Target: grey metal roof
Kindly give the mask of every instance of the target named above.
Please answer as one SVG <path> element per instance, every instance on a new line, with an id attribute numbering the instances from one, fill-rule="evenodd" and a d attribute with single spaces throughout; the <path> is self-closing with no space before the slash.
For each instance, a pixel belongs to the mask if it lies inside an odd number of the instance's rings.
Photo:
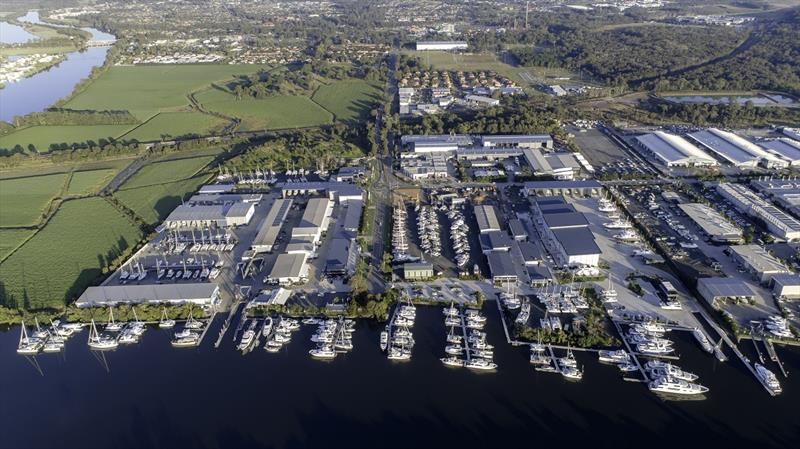
<path id="1" fill-rule="evenodd" d="M 273 279 L 296 278 L 300 276 L 307 259 L 307 254 L 303 253 L 295 253 L 291 254 L 281 254 L 277 257 L 274 265 L 269 275 L 269 278 Z"/>
<path id="2" fill-rule="evenodd" d="M 781 139 L 761 143 L 760 145 L 766 149 L 792 162 L 800 161 L 800 142 L 787 138 L 779 138 Z"/>
<path id="3" fill-rule="evenodd" d="M 351 246 L 353 244 L 351 239 L 347 238 L 338 237 L 332 239 L 330 243 L 326 260 L 326 271 L 341 271 L 346 269 L 347 267 Z"/>
<path id="4" fill-rule="evenodd" d="M 202 186 L 197 193 L 205 194 L 222 193 L 226 193 L 230 192 L 235 188 L 234 184 L 211 184 Z"/>
<path id="5" fill-rule="evenodd" d="M 506 250 L 511 247 L 512 242 L 509 236 L 505 232 L 499 231 L 489 231 L 480 235 L 480 239 L 481 245 L 484 250 Z"/>
<path id="6" fill-rule="evenodd" d="M 308 202 L 300 222 L 297 227 L 299 228 L 310 227 L 319 227 L 322 225 L 327 213 L 331 202 L 326 198 L 311 198 Z"/>
<path id="7" fill-rule="evenodd" d="M 511 256 L 509 252 L 490 252 L 487 256 L 488 261 L 491 273 L 493 277 L 516 277 L 517 275 L 516 271 L 514 268 Z"/>
<path id="8" fill-rule="evenodd" d="M 169 222 L 174 221 L 200 221 L 221 220 L 225 220 L 226 212 L 229 206 L 223 205 L 184 205 L 179 206 L 171 212 L 165 221 Z"/>
<path id="9" fill-rule="evenodd" d="M 518 245 L 522 255 L 524 261 L 527 262 L 535 261 L 539 261 L 543 260 L 543 255 L 541 251 L 537 245 L 531 242 L 519 242 Z"/>
<path id="10" fill-rule="evenodd" d="M 234 203 L 228 207 L 225 213 L 225 217 L 243 217 L 247 216 L 254 207 L 254 203 Z"/>
<path id="11" fill-rule="evenodd" d="M 561 245 L 568 256 L 592 255 L 601 253 L 600 249 L 597 245 L 591 231 L 585 226 L 580 228 L 576 228 L 556 229 L 552 231 L 558 241 Z"/>
<path id="12" fill-rule="evenodd" d="M 733 278 L 710 277 L 698 279 L 698 289 L 704 288 L 714 297 L 740 297 L 753 296 L 754 294 L 747 284 L 740 280 Z"/>
<path id="13" fill-rule="evenodd" d="M 789 271 L 780 261 L 769 254 L 760 246 L 752 244 L 746 245 L 734 245 L 730 246 L 730 250 L 743 260 L 747 264 L 758 273 L 789 272 Z"/>
<path id="14" fill-rule="evenodd" d="M 527 236 L 528 232 L 525 228 L 522 222 L 518 219 L 515 218 L 508 221 L 509 228 L 511 235 L 515 237 L 520 236 Z"/>
<path id="15" fill-rule="evenodd" d="M 293 202 L 291 199 L 275 199 L 260 226 L 259 230 L 253 242 L 253 246 L 270 246 L 274 245 L 282 225 L 288 213 Z"/>
<path id="16" fill-rule="evenodd" d="M 349 231 L 354 232 L 358 230 L 362 213 L 363 205 L 363 201 L 357 200 L 347 202 L 347 208 L 343 222 L 343 228 Z"/>
<path id="17" fill-rule="evenodd" d="M 491 142 L 507 144 L 510 143 L 539 143 L 552 141 L 552 137 L 549 135 L 481 135 L 481 141 L 485 144 Z"/>
<path id="18" fill-rule="evenodd" d="M 800 275 L 792 273 L 793 274 L 776 274 L 771 277 L 772 281 L 783 286 L 800 286 Z"/>
<path id="19" fill-rule="evenodd" d="M 497 215 L 497 211 L 495 207 L 491 205 L 477 205 L 474 209 L 478 226 L 481 232 L 484 232 L 490 230 L 500 230 L 500 225 Z"/>
<path id="20" fill-rule="evenodd" d="M 575 181 L 532 181 L 524 183 L 524 187 L 526 190 L 545 189 L 570 189 L 593 188 L 601 188 L 602 186 L 597 180 L 577 180 Z"/>
<path id="21" fill-rule="evenodd" d="M 556 213 L 552 211 L 543 214 L 544 221 L 551 230 L 555 230 L 563 228 L 584 227 L 588 226 L 588 222 L 583 214 L 578 212 L 572 212 Z"/>
<path id="22" fill-rule="evenodd" d="M 77 300 L 77 306 L 90 306 L 94 304 L 125 303 L 158 302 L 189 302 L 210 301 L 219 288 L 215 283 L 176 283 L 172 284 L 134 285 L 115 285 L 88 287 Z"/>

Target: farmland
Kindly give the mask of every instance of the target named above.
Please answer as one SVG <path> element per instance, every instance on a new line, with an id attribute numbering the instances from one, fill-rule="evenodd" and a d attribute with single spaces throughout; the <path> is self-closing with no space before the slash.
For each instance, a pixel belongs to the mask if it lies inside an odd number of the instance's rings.
<path id="1" fill-rule="evenodd" d="M 60 173 L 48 175 L 0 180 L 0 227 L 29 226 L 35 225 L 39 220 L 43 211 L 51 199 L 58 195 L 62 190 L 65 179 L 65 174 Z"/>
<path id="2" fill-rule="evenodd" d="M 121 202 L 149 224 L 155 224 L 162 220 L 176 207 L 180 204 L 187 194 L 198 189 L 201 184 L 208 179 L 204 175 L 192 178 L 161 184 L 140 187 L 118 191 L 113 195 Z"/>
<path id="3" fill-rule="evenodd" d="M 19 245 L 27 238 L 35 232 L 34 230 L 26 229 L 0 229 L 0 261 L 4 258 L 15 248 Z"/>
<path id="4" fill-rule="evenodd" d="M 526 85 L 525 80 L 520 77 L 519 73 L 525 71 L 530 71 L 530 68 L 516 67 L 499 60 L 497 56 L 491 53 L 459 54 L 441 51 L 426 51 L 422 52 L 412 51 L 403 51 L 407 55 L 419 58 L 424 64 L 429 65 L 434 69 L 440 70 L 469 71 L 492 70 L 511 79 L 516 82 L 522 85 Z"/>
<path id="5" fill-rule="evenodd" d="M 101 274 L 104 268 L 126 250 L 135 245 L 142 236 L 140 230 L 134 226 L 106 201 L 100 198 L 91 198 L 64 202 L 47 225 L 17 251 L 0 265 L 0 303 L 7 306 L 23 306 L 29 308 L 62 307 L 65 299 L 72 299 Z"/>
<path id="6" fill-rule="evenodd" d="M 145 166 L 129 179 L 121 186 L 121 190 L 126 190 L 139 187 L 161 184 L 191 177 L 214 159 L 210 156 L 204 156 L 191 158 L 167 160 L 166 161 L 154 162 Z"/>
<path id="7" fill-rule="evenodd" d="M 78 171 L 73 173 L 68 186 L 66 195 L 82 195 L 94 193 L 102 186 L 113 178 L 117 171 L 114 169 L 98 169 L 100 170 Z"/>
<path id="8" fill-rule="evenodd" d="M 369 112 L 373 105 L 381 101 L 381 91 L 380 87 L 362 80 L 336 81 L 328 85 L 321 86 L 314 94 L 312 99 L 317 103 L 335 115 L 336 120 L 343 121 L 366 120 L 369 116 Z"/>
<path id="9" fill-rule="evenodd" d="M 218 89 L 212 89 L 196 95 L 198 99 L 206 109 L 226 115 L 242 119 L 242 130 L 263 130 L 306 127 L 332 123 L 333 117 L 330 113 L 306 97 L 302 96 L 276 96 L 264 99 L 245 98 L 237 100 L 235 96 Z"/>
<path id="10" fill-rule="evenodd" d="M 88 141 L 98 142 L 102 139 L 109 140 L 115 139 L 132 128 L 132 125 L 106 125 L 54 126 L 35 126 L 21 129 L 10 134 L 0 137 L 0 149 L 12 149 L 19 144 L 24 150 L 29 151 L 31 144 L 37 152 L 49 152 L 51 144 L 68 144 L 82 144 Z"/>
<path id="11" fill-rule="evenodd" d="M 68 101 L 64 107 L 75 109 L 104 110 L 128 110 L 141 120 L 147 120 L 158 112 L 174 110 L 188 104 L 187 96 L 190 92 L 207 87 L 212 83 L 226 80 L 236 75 L 250 74 L 266 67 L 262 65 L 169 65 L 121 66 L 113 67 L 92 83 L 83 91 Z"/>
<path id="12" fill-rule="evenodd" d="M 194 134 L 201 135 L 209 135 L 221 129 L 226 125 L 225 121 L 214 116 L 197 112 L 163 112 L 156 115 L 151 119 L 122 136 L 122 140 L 135 140 L 143 142 L 175 138 Z"/>

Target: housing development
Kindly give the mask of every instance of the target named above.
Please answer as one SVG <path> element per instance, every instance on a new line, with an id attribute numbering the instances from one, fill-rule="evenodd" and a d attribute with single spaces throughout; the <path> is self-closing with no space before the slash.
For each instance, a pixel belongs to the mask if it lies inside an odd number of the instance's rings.
<path id="1" fill-rule="evenodd" d="M 21 428 L 20 416 L 58 424 L 50 434 L 0 432 L 11 447 L 80 446 L 77 421 L 95 423 L 90 446 L 315 447 L 531 446 L 531 437 L 544 444 L 675 447 L 687 441 L 712 448 L 745 441 L 786 447 L 791 444 L 800 330 L 800 87 L 800 5 L 773 0 L 746 2 L 485 0 L 323 0 L 45 1 L 12 0 L 0 10 L 0 287 L 0 343 L 14 355 L 8 366 L 10 424 Z M 108 390 L 119 404 L 108 414 Z"/>

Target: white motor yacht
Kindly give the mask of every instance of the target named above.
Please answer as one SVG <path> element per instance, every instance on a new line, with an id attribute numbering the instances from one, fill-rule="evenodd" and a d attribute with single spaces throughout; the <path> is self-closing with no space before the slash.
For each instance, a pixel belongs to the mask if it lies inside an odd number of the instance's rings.
<path id="1" fill-rule="evenodd" d="M 452 356 L 450 357 L 441 358 L 442 363 L 446 365 L 446 366 L 459 367 L 463 367 L 465 363 L 464 360 Z"/>
<path id="2" fill-rule="evenodd" d="M 445 347 L 445 352 L 448 354 L 454 355 L 458 355 L 463 353 L 464 349 L 462 346 L 458 345 L 449 345 Z"/>
<path id="3" fill-rule="evenodd" d="M 190 332 L 187 336 L 176 338 L 171 341 L 171 345 L 174 347 L 196 347 L 199 343 L 199 335 L 195 333 Z"/>
<path id="4" fill-rule="evenodd" d="M 628 229 L 632 227 L 631 224 L 624 220 L 620 219 L 616 219 L 616 220 L 606 223 L 603 224 L 604 227 L 608 229 Z"/>
<path id="5" fill-rule="evenodd" d="M 692 332 L 693 335 L 704 350 L 709 353 L 714 353 L 714 348 L 708 339 L 705 333 L 699 328 L 695 328 Z"/>
<path id="6" fill-rule="evenodd" d="M 400 347 L 395 346 L 391 346 L 388 353 L 387 358 L 390 360 L 396 360 L 401 361 L 410 360 L 411 356 L 411 351 L 407 349 Z"/>
<path id="7" fill-rule="evenodd" d="M 619 364 L 617 365 L 621 372 L 630 372 L 639 370 L 638 366 L 631 362 L 626 362 L 628 363 Z"/>
<path id="8" fill-rule="evenodd" d="M 667 354 L 673 352 L 674 350 L 672 347 L 664 344 L 652 342 L 643 342 L 636 345 L 637 351 L 643 354 L 648 355 L 658 355 Z"/>
<path id="9" fill-rule="evenodd" d="M 48 340 L 44 345 L 41 352 L 48 353 L 56 353 L 61 351 L 64 347 L 64 342 L 62 341 Z"/>
<path id="10" fill-rule="evenodd" d="M 389 331 L 385 330 L 381 332 L 380 337 L 380 347 L 383 352 L 387 349 L 389 337 L 388 332 Z"/>
<path id="11" fill-rule="evenodd" d="M 764 366 L 758 363 L 755 363 L 755 369 L 758 376 L 761 382 L 774 394 L 780 394 L 782 390 L 781 386 L 775 374 L 768 369 Z"/>
<path id="12" fill-rule="evenodd" d="M 257 323 L 256 320 L 252 320 L 248 328 L 244 332 L 237 348 L 238 350 L 245 351 L 252 345 L 255 339 L 256 333 L 256 327 Z"/>
<path id="13" fill-rule="evenodd" d="M 622 349 L 617 350 L 602 350 L 598 351 L 598 358 L 600 362 L 613 363 L 627 363 L 630 359 L 630 357 L 626 351 Z"/>
<path id="14" fill-rule="evenodd" d="M 266 343 L 264 347 L 265 350 L 272 353 L 278 352 L 283 346 L 283 344 L 273 339 L 269 339 Z"/>
<path id="15" fill-rule="evenodd" d="M 138 337 L 131 331 L 127 329 L 121 333 L 117 341 L 122 344 L 133 344 L 138 343 Z"/>
<path id="16" fill-rule="evenodd" d="M 666 363 L 662 366 L 648 369 L 654 377 L 668 377 L 686 381 L 691 383 L 699 378 L 696 374 L 684 371 L 675 365 Z"/>
<path id="17" fill-rule="evenodd" d="M 573 366 L 563 366 L 561 369 L 562 376 L 570 380 L 581 380 L 583 375 L 582 371 L 580 371 L 577 367 Z"/>
<path id="18" fill-rule="evenodd" d="M 332 359 L 336 357 L 336 353 L 332 346 L 328 345 L 322 345 L 318 347 L 310 350 L 309 353 L 312 357 L 322 359 Z"/>
<path id="19" fill-rule="evenodd" d="M 273 321 L 271 317 L 267 316 L 264 320 L 262 324 L 261 334 L 266 337 L 269 336 L 272 331 L 273 327 Z"/>
<path id="20" fill-rule="evenodd" d="M 445 320 L 445 325 L 448 326 L 461 326 L 462 322 L 459 318 L 455 317 L 448 316 Z"/>
<path id="21" fill-rule="evenodd" d="M 663 393 L 673 395 L 681 395 L 686 396 L 703 394 L 709 390 L 707 387 L 701 385 L 690 383 L 686 381 L 667 377 L 660 377 L 648 383 L 648 388 L 655 393 Z"/>
<path id="22" fill-rule="evenodd" d="M 474 358 L 466 362 L 464 366 L 472 370 L 489 371 L 497 369 L 497 364 L 489 360 L 481 358 Z"/>

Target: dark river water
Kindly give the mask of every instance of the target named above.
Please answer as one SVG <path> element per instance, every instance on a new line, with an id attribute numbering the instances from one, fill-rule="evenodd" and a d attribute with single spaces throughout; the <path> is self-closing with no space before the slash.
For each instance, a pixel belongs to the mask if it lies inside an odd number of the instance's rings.
<path id="1" fill-rule="evenodd" d="M 555 374 L 535 372 L 529 364 L 527 350 L 506 345 L 495 307 L 488 303 L 488 341 L 494 344 L 498 372 L 478 374 L 441 365 L 446 332 L 440 308 L 419 308 L 414 333 L 417 343 L 410 362 L 388 362 L 377 345 L 382 326 L 360 322 L 354 336 L 355 350 L 330 362 L 314 361 L 307 353 L 314 328 L 304 325 L 283 353 L 271 354 L 260 348 L 245 356 L 236 351 L 229 333 L 219 349 L 212 348 L 221 322 L 219 318 L 200 348 L 179 350 L 169 347 L 170 332 L 149 329 L 140 344 L 97 356 L 86 348 L 87 331 L 69 341 L 64 354 L 37 356 L 40 374 L 31 360 L 15 354 L 18 329 L 0 334 L 0 447 L 373 447 L 673 447 L 796 447 L 800 440 L 800 384 L 796 374 L 782 379 L 784 394 L 772 399 L 738 361 L 721 363 L 701 351 L 689 334 L 677 338 L 681 366 L 700 375 L 700 382 L 712 389 L 704 401 L 667 402 L 648 392 L 644 384 L 623 381 L 616 367 L 598 364 L 594 354 L 577 353 L 578 361 L 586 367 L 583 382 L 572 383 Z M 778 348 L 789 369 L 800 367 L 799 353 Z"/>
<path id="2" fill-rule="evenodd" d="M 60 99 L 70 94 L 76 85 L 83 79 L 89 76 L 93 68 L 101 66 L 105 60 L 109 47 L 93 47 L 85 50 L 68 53 L 64 61 L 48 70 L 42 72 L 14 83 L 10 83 L 0 90 L 0 120 L 10 122 L 16 116 L 44 110 Z M 94 39 L 103 40 L 114 39 L 114 36 L 92 28 L 82 28 L 92 34 Z M 32 11 L 23 16 L 19 20 L 34 23 L 41 23 L 37 12 Z"/>

